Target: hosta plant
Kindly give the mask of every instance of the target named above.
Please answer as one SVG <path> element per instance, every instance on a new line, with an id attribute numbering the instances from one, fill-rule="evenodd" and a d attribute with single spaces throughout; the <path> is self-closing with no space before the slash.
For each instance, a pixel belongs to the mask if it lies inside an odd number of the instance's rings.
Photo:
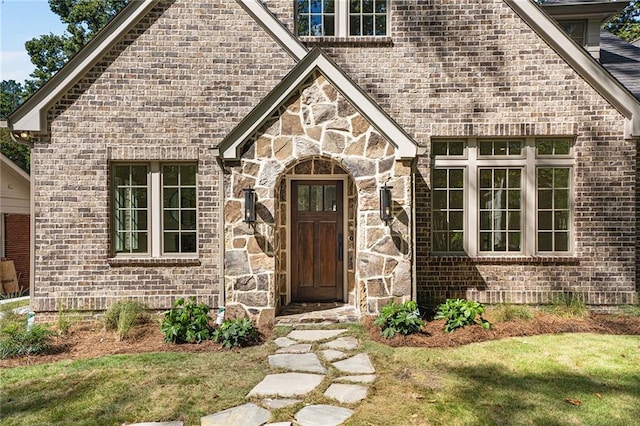
<path id="1" fill-rule="evenodd" d="M 255 343 L 259 340 L 259 332 L 252 322 L 252 321 L 246 318 L 243 319 L 238 318 L 226 320 L 217 328 L 213 331 L 213 340 L 221 344 L 227 348 L 238 346 L 242 347 L 251 345 Z"/>
<path id="2" fill-rule="evenodd" d="M 212 329 L 208 315 L 210 308 L 204 303 L 196 303 L 195 296 L 188 299 L 180 298 L 174 302 L 172 309 L 164 314 L 164 319 L 162 323 L 161 328 L 167 342 L 180 343 L 199 343 L 210 338 Z"/>
<path id="3" fill-rule="evenodd" d="M 445 303 L 439 305 L 437 313 L 433 319 L 446 319 L 444 331 L 450 333 L 457 329 L 473 324 L 481 324 L 484 329 L 491 329 L 491 323 L 481 317 L 485 311 L 485 307 L 480 303 L 463 299 L 448 299 Z"/>
<path id="4" fill-rule="evenodd" d="M 382 335 L 386 338 L 391 338 L 397 333 L 404 335 L 412 334 L 418 332 L 424 323 L 422 319 L 416 302 L 410 301 L 400 304 L 391 301 L 388 305 L 384 306 L 378 317 L 374 320 L 374 324 L 380 327 Z"/>

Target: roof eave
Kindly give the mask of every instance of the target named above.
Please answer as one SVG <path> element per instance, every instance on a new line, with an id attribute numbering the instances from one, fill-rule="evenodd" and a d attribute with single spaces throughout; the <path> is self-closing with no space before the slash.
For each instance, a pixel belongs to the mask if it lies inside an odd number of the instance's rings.
<path id="1" fill-rule="evenodd" d="M 640 138 L 640 102 L 622 85 L 610 74 L 585 50 L 581 48 L 570 39 L 565 32 L 536 5 L 531 0 L 503 0 L 537 33 L 583 78 L 605 99 L 625 117 L 624 133 L 626 139 Z"/>
<path id="2" fill-rule="evenodd" d="M 59 71 L 44 85 L 9 116 L 7 126 L 13 130 L 28 131 L 42 134 L 47 132 L 46 114 L 48 109 L 85 75 L 104 55 L 113 46 L 157 4 L 160 0 L 143 0 L 131 2 L 117 15 L 82 49 Z"/>

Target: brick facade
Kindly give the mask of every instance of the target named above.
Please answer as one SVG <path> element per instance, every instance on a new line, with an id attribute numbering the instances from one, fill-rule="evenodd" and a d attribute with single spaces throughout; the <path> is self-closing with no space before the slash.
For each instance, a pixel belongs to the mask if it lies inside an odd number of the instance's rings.
<path id="1" fill-rule="evenodd" d="M 410 275 L 421 303 L 452 296 L 466 296 L 485 302 L 537 303 L 546 301 L 556 291 L 584 293 L 591 304 L 617 304 L 635 301 L 636 284 L 637 196 L 636 192 L 637 144 L 623 138 L 624 117 L 596 92 L 501 0 L 484 1 L 482 7 L 462 0 L 432 1 L 392 0 L 390 10 L 391 28 L 389 37 L 374 42 L 325 39 L 319 45 L 354 82 L 376 102 L 417 142 L 421 153 L 413 164 L 413 193 L 404 195 L 415 202 L 415 238 L 409 240 Z M 224 239 L 223 211 L 231 170 L 222 168 L 212 149 L 265 97 L 296 63 L 235 1 L 175 1 L 162 2 L 49 111 L 50 136 L 37 144 L 32 154 L 32 183 L 35 194 L 35 292 L 31 301 L 36 311 L 56 311 L 62 302 L 70 309 L 102 310 L 119 298 L 137 299 L 157 309 L 167 308 L 178 296 L 193 295 L 213 306 L 233 298 L 233 285 L 223 285 Z M 433 137 L 527 136 L 569 136 L 575 139 L 573 234 L 575 249 L 571 256 L 559 258 L 463 258 L 431 256 L 430 238 L 430 142 Z M 186 160 L 198 163 L 198 254 L 189 258 L 129 259 L 113 258 L 110 246 L 110 219 L 109 165 L 117 161 Z M 293 0 L 270 0 L 265 3 L 289 29 L 293 31 Z M 370 197 L 377 189 L 358 190 L 358 197 Z M 274 308 L 276 293 L 267 296 Z"/>

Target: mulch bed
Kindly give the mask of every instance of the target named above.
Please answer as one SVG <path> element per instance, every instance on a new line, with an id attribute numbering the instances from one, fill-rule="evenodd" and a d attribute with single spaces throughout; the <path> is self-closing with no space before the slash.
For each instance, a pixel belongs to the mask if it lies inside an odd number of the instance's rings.
<path id="1" fill-rule="evenodd" d="M 533 320 L 527 321 L 518 320 L 494 324 L 489 331 L 478 325 L 469 326 L 450 333 L 444 333 L 444 320 L 427 322 L 420 333 L 407 336 L 397 335 L 390 339 L 386 339 L 382 336 L 378 327 L 373 324 L 373 317 L 362 320 L 366 331 L 371 339 L 390 346 L 445 348 L 510 337 L 549 334 L 585 332 L 618 335 L 640 335 L 640 317 L 593 314 L 583 319 L 568 319 L 538 311 Z M 5 368 L 54 362 L 64 360 L 95 358 L 107 355 L 158 352 L 208 353 L 229 350 L 212 341 L 206 341 L 199 344 L 175 344 L 165 343 L 158 323 L 152 323 L 141 326 L 133 330 L 126 340 L 118 341 L 114 333 L 106 331 L 100 322 L 74 324 L 66 335 L 55 338 L 53 348 L 49 354 L 0 360 L 0 368 Z M 268 339 L 274 330 L 260 330 L 264 339 Z"/>

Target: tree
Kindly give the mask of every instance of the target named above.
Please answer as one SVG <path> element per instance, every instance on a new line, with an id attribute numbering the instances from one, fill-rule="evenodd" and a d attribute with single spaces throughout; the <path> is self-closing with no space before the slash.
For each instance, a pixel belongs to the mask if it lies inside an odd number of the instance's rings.
<path id="1" fill-rule="evenodd" d="M 606 29 L 619 37 L 629 42 L 632 42 L 640 38 L 640 0 L 632 0 L 629 4 L 621 13 L 617 15 L 605 25 L 605 29 Z"/>
<path id="2" fill-rule="evenodd" d="M 10 159 L 29 174 L 30 168 L 30 150 L 27 146 L 16 143 L 12 140 L 8 129 L 0 129 L 0 152 Z M 6 118 L 10 112 L 17 108 L 24 99 L 25 95 L 25 91 L 23 85 L 13 80 L 9 80 L 0 82 L 0 118 Z"/>
<path id="3" fill-rule="evenodd" d="M 52 11 L 60 17 L 62 21 L 68 25 L 66 31 L 63 35 L 46 34 L 26 42 L 25 46 L 33 64 L 37 67 L 31 75 L 34 79 L 27 82 L 28 93 L 32 93 L 44 84 L 54 74 L 59 70 L 99 31 L 127 4 L 130 0 L 49 0 L 49 5 Z"/>

